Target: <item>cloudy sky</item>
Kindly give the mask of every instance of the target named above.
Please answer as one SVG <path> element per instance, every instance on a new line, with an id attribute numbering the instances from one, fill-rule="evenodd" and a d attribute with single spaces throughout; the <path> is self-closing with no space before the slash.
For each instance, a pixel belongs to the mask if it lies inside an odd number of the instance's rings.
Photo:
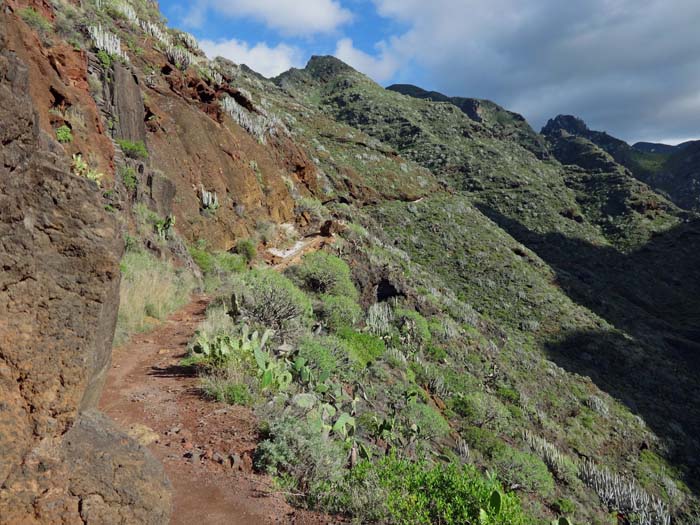
<path id="1" fill-rule="evenodd" d="M 221 55 L 249 66 L 267 76 L 274 76 L 292 67 L 303 67 L 312 54 L 333 54 L 384 85 L 402 81 L 455 96 L 486 98 L 525 115 L 537 130 L 547 119 L 560 113 L 580 115 L 594 129 L 604 130 L 629 141 L 646 140 L 671 143 L 700 138 L 700 1 L 696 0 L 406 0 L 198 0 L 161 0 L 161 7 L 171 25 L 193 32 L 209 56 Z"/>

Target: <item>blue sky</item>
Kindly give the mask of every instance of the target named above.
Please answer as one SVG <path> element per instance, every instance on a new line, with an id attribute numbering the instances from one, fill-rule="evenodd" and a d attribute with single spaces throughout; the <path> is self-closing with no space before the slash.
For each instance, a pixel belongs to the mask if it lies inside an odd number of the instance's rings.
<path id="1" fill-rule="evenodd" d="M 672 143 L 700 137 L 700 30 L 700 3 L 695 0 L 588 0 L 584 2 L 563 2 L 559 0 L 354 0 L 201 0 L 195 3 L 182 0 L 160 0 L 161 8 L 171 25 L 193 33 L 209 56 L 221 55 L 239 63 L 244 63 L 266 76 L 274 76 L 291 67 L 303 67 L 312 54 L 333 54 L 383 85 L 398 82 L 412 83 L 451 95 L 487 98 L 524 115 L 536 129 L 558 113 L 574 114 L 586 120 L 593 129 L 604 130 L 629 141 L 644 140 Z"/>

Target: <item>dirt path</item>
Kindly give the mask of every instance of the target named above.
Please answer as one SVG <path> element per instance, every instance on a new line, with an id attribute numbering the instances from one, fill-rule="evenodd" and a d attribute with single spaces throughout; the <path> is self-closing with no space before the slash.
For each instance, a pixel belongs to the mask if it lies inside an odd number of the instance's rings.
<path id="1" fill-rule="evenodd" d="M 293 246 L 286 250 L 269 249 L 265 252 L 264 256 L 268 263 L 272 265 L 277 271 L 283 271 L 288 268 L 299 263 L 304 255 L 320 250 L 325 246 L 331 244 L 336 240 L 332 237 L 327 237 L 320 234 L 314 234 L 299 241 Z"/>
<path id="2" fill-rule="evenodd" d="M 150 333 L 135 336 L 125 345 L 114 350 L 113 362 L 101 400 L 101 408 L 134 437 L 142 441 L 163 464 L 174 488 L 172 525 L 257 525 L 282 524 L 317 525 L 329 522 L 325 518 L 289 507 L 282 495 L 271 492 L 269 478 L 253 474 L 251 456 L 256 444 L 256 423 L 250 409 L 226 405 L 203 399 L 197 387 L 198 379 L 178 364 L 186 352 L 186 346 L 200 321 L 204 318 L 207 302 L 206 297 L 195 297 L 193 301 Z"/>

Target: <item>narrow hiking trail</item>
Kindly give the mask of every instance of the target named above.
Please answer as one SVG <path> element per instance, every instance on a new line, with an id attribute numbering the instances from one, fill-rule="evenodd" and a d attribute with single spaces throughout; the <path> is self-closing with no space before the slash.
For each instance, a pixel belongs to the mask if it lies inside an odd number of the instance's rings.
<path id="1" fill-rule="evenodd" d="M 134 336 L 128 343 L 114 350 L 112 365 L 99 407 L 117 422 L 123 430 L 140 441 L 161 461 L 173 486 L 173 504 L 172 525 L 255 525 L 282 524 L 317 525 L 328 523 L 329 519 L 288 506 L 283 495 L 274 492 L 269 478 L 252 472 L 252 453 L 256 446 L 256 420 L 249 409 L 215 402 L 203 398 L 198 387 L 198 378 L 188 369 L 178 366 L 187 351 L 187 344 L 205 314 L 208 301 L 207 297 L 199 296 L 151 332 Z"/>
<path id="2" fill-rule="evenodd" d="M 209 297 L 195 296 L 188 304 L 150 332 L 133 336 L 127 343 L 113 351 L 112 364 L 101 399 L 100 408 L 121 426 L 123 430 L 146 446 L 163 465 L 173 486 L 173 509 L 171 525 L 262 525 L 275 524 L 320 525 L 336 521 L 327 517 L 291 507 L 283 495 L 274 491 L 271 478 L 253 473 L 252 456 L 257 444 L 257 420 L 250 409 L 216 402 L 203 397 L 196 374 L 190 369 L 179 365 L 187 353 L 187 346 L 199 324 L 205 318 Z M 320 249 L 334 239 L 313 234 L 270 261 L 274 269 L 281 271 L 298 262 L 303 255 Z"/>

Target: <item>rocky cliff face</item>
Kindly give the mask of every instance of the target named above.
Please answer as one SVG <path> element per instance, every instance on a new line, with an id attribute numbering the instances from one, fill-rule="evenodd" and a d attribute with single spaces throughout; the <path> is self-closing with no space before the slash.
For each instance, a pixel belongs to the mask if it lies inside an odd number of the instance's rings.
<path id="1" fill-rule="evenodd" d="M 0 520 L 1 524 L 146 523 L 166 523 L 170 505 L 168 483 L 161 468 L 149 454 L 94 410 L 109 365 L 118 305 L 119 263 L 123 247 L 115 219 L 106 213 L 97 184 L 71 174 L 57 143 L 43 131 L 31 100 L 28 68 L 16 54 L 8 50 L 5 32 L 8 22 L 7 15 L 0 15 L 0 195 L 0 450 Z"/>

